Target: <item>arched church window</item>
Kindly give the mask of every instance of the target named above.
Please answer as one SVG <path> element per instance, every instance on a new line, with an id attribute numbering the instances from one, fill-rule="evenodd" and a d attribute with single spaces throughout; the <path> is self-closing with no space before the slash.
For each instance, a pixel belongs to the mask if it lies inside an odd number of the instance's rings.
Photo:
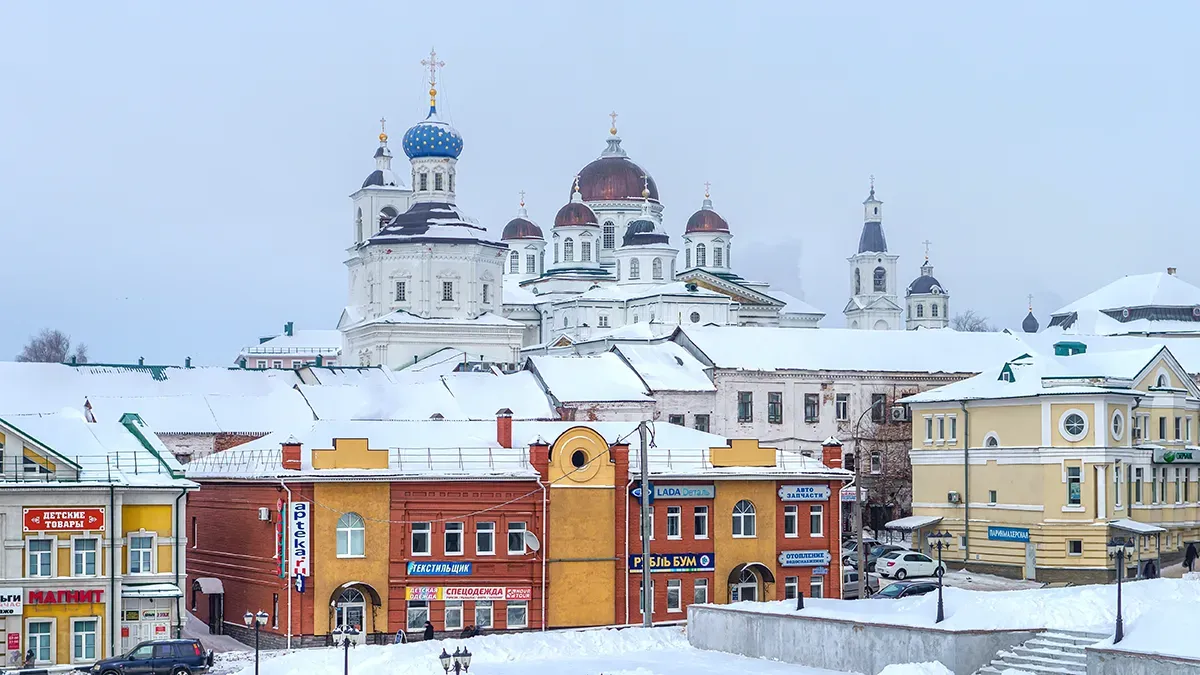
<path id="1" fill-rule="evenodd" d="M 854 271 L 854 278 L 853 282 L 855 295 L 861 294 L 861 277 L 860 270 L 856 268 Z"/>
<path id="2" fill-rule="evenodd" d="M 691 264 L 692 255 L 691 248 L 689 247 L 685 249 L 685 269 L 691 269 L 692 265 Z"/>
<path id="3" fill-rule="evenodd" d="M 428 172 L 421 172 L 419 175 L 419 190 L 423 191 L 428 190 Z"/>
<path id="4" fill-rule="evenodd" d="M 939 317 L 939 312 L 938 305 L 935 303 L 931 305 L 931 317 Z"/>
<path id="5" fill-rule="evenodd" d="M 362 209 L 358 208 L 356 216 L 356 241 L 361 242 L 364 238 Z"/>
<path id="6" fill-rule="evenodd" d="M 696 267 L 706 267 L 706 247 L 702 244 L 698 244 L 696 247 Z"/>
<path id="7" fill-rule="evenodd" d="M 581 241 L 581 262 L 591 262 L 591 247 L 592 245 L 590 241 Z"/>
<path id="8" fill-rule="evenodd" d="M 923 304 L 916 304 L 916 318 L 923 318 L 924 314 L 924 308 Z"/>
<path id="9" fill-rule="evenodd" d="M 385 206 L 380 211 L 380 218 L 385 222 L 389 222 L 398 215 L 398 210 L 391 206 Z"/>
<path id="10" fill-rule="evenodd" d="M 563 317 L 563 327 L 565 328 L 569 326 L 569 322 L 568 318 L 565 314 Z"/>
<path id="11" fill-rule="evenodd" d="M 873 287 L 875 292 L 886 292 L 886 272 L 883 267 L 878 267 L 874 270 L 873 279 Z"/>
<path id="12" fill-rule="evenodd" d="M 537 274 L 536 263 L 537 258 L 535 254 L 531 253 L 526 255 L 526 274 Z"/>
<path id="13" fill-rule="evenodd" d="M 713 249 L 714 267 L 719 268 L 723 266 L 723 247 L 718 246 Z"/>
<path id="14" fill-rule="evenodd" d="M 635 259 L 631 259 L 629 267 L 629 279 L 640 279 L 640 263 L 638 259 L 634 258 Z"/>
<path id="15" fill-rule="evenodd" d="M 434 173 L 434 189 L 438 191 L 444 190 L 443 189 L 444 175 L 440 172 Z"/>
<path id="16" fill-rule="evenodd" d="M 567 238 L 564 240 L 563 251 L 563 256 L 564 262 L 572 262 L 574 259 L 574 254 L 573 250 L 574 246 L 574 242 L 571 238 Z"/>
<path id="17" fill-rule="evenodd" d="M 606 221 L 603 226 L 603 249 L 613 249 L 615 246 L 615 224 L 611 221 Z"/>
<path id="18" fill-rule="evenodd" d="M 556 264 L 559 262 L 559 245 L 557 241 L 554 244 L 553 259 L 553 263 Z"/>
<path id="19" fill-rule="evenodd" d="M 663 273 L 662 260 L 658 258 L 654 258 L 652 262 L 652 275 L 653 279 L 660 280 L 663 278 Z"/>
<path id="20" fill-rule="evenodd" d="M 513 251 L 510 256 L 510 273 L 515 274 L 519 273 L 519 264 L 520 260 L 519 253 L 515 251 Z"/>

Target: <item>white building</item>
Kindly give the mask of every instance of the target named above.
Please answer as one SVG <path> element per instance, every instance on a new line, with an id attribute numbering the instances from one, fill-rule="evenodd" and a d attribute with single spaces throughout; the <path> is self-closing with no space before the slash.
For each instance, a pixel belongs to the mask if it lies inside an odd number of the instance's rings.
<path id="1" fill-rule="evenodd" d="M 236 362 L 241 367 L 251 369 L 295 369 L 310 365 L 334 366 L 340 363 L 342 351 L 342 335 L 338 330 L 308 329 L 295 330 L 293 322 L 288 321 L 284 326 L 283 332 L 278 335 L 261 337 L 257 344 L 244 347 L 239 353 Z"/>
<path id="2" fill-rule="evenodd" d="M 876 199 L 873 181 L 870 193 L 864 204 L 864 222 L 857 253 L 848 258 L 851 270 L 851 299 L 843 310 L 848 328 L 874 330 L 900 330 L 904 328 L 902 321 L 903 310 L 898 301 L 896 270 L 897 255 L 889 254 L 882 224 L 882 202 Z"/>

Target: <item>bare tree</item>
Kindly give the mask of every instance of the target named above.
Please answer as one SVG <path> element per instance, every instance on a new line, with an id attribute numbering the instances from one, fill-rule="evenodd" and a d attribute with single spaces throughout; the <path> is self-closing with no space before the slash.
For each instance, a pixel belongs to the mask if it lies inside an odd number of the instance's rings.
<path id="1" fill-rule="evenodd" d="M 978 314 L 973 310 L 968 310 L 953 317 L 949 325 L 953 330 L 963 332 L 995 332 L 997 329 L 989 324 L 987 317 Z"/>
<path id="2" fill-rule="evenodd" d="M 73 354 L 71 352 L 71 342 L 70 337 L 61 331 L 54 329 L 43 329 L 40 333 L 31 337 L 15 360 L 22 362 L 62 363 L 73 357 L 77 363 L 87 363 L 88 356 L 86 344 L 77 345 Z"/>

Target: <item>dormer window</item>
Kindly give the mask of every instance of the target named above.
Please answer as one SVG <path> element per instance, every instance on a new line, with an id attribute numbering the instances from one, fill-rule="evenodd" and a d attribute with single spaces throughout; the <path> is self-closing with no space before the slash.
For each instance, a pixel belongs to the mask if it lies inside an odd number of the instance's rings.
<path id="1" fill-rule="evenodd" d="M 1001 370 L 998 380 L 1006 382 L 1014 382 L 1015 379 L 1011 364 L 1006 363 Z"/>
<path id="2" fill-rule="evenodd" d="M 1157 379 L 1156 386 L 1160 388 L 1168 388 L 1170 385 L 1168 376 L 1164 373 L 1159 375 Z"/>

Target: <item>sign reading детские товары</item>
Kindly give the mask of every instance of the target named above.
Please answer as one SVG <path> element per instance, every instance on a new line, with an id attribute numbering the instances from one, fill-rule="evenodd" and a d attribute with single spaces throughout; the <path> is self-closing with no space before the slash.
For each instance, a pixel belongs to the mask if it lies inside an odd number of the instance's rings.
<path id="1" fill-rule="evenodd" d="M 783 501 L 823 501 L 828 500 L 830 493 L 830 488 L 826 485 L 785 485 L 779 488 L 778 493 L 779 498 Z"/>
<path id="2" fill-rule="evenodd" d="M 997 526 L 988 526 L 987 533 L 988 540 L 995 541 L 1022 542 L 1029 542 L 1029 530 L 1026 528 L 1021 528 Z"/>
<path id="3" fill-rule="evenodd" d="M 784 551 L 779 554 L 778 559 L 781 566 L 788 567 L 814 567 L 825 566 L 829 564 L 831 560 L 831 556 L 827 550 L 806 550 Z"/>

